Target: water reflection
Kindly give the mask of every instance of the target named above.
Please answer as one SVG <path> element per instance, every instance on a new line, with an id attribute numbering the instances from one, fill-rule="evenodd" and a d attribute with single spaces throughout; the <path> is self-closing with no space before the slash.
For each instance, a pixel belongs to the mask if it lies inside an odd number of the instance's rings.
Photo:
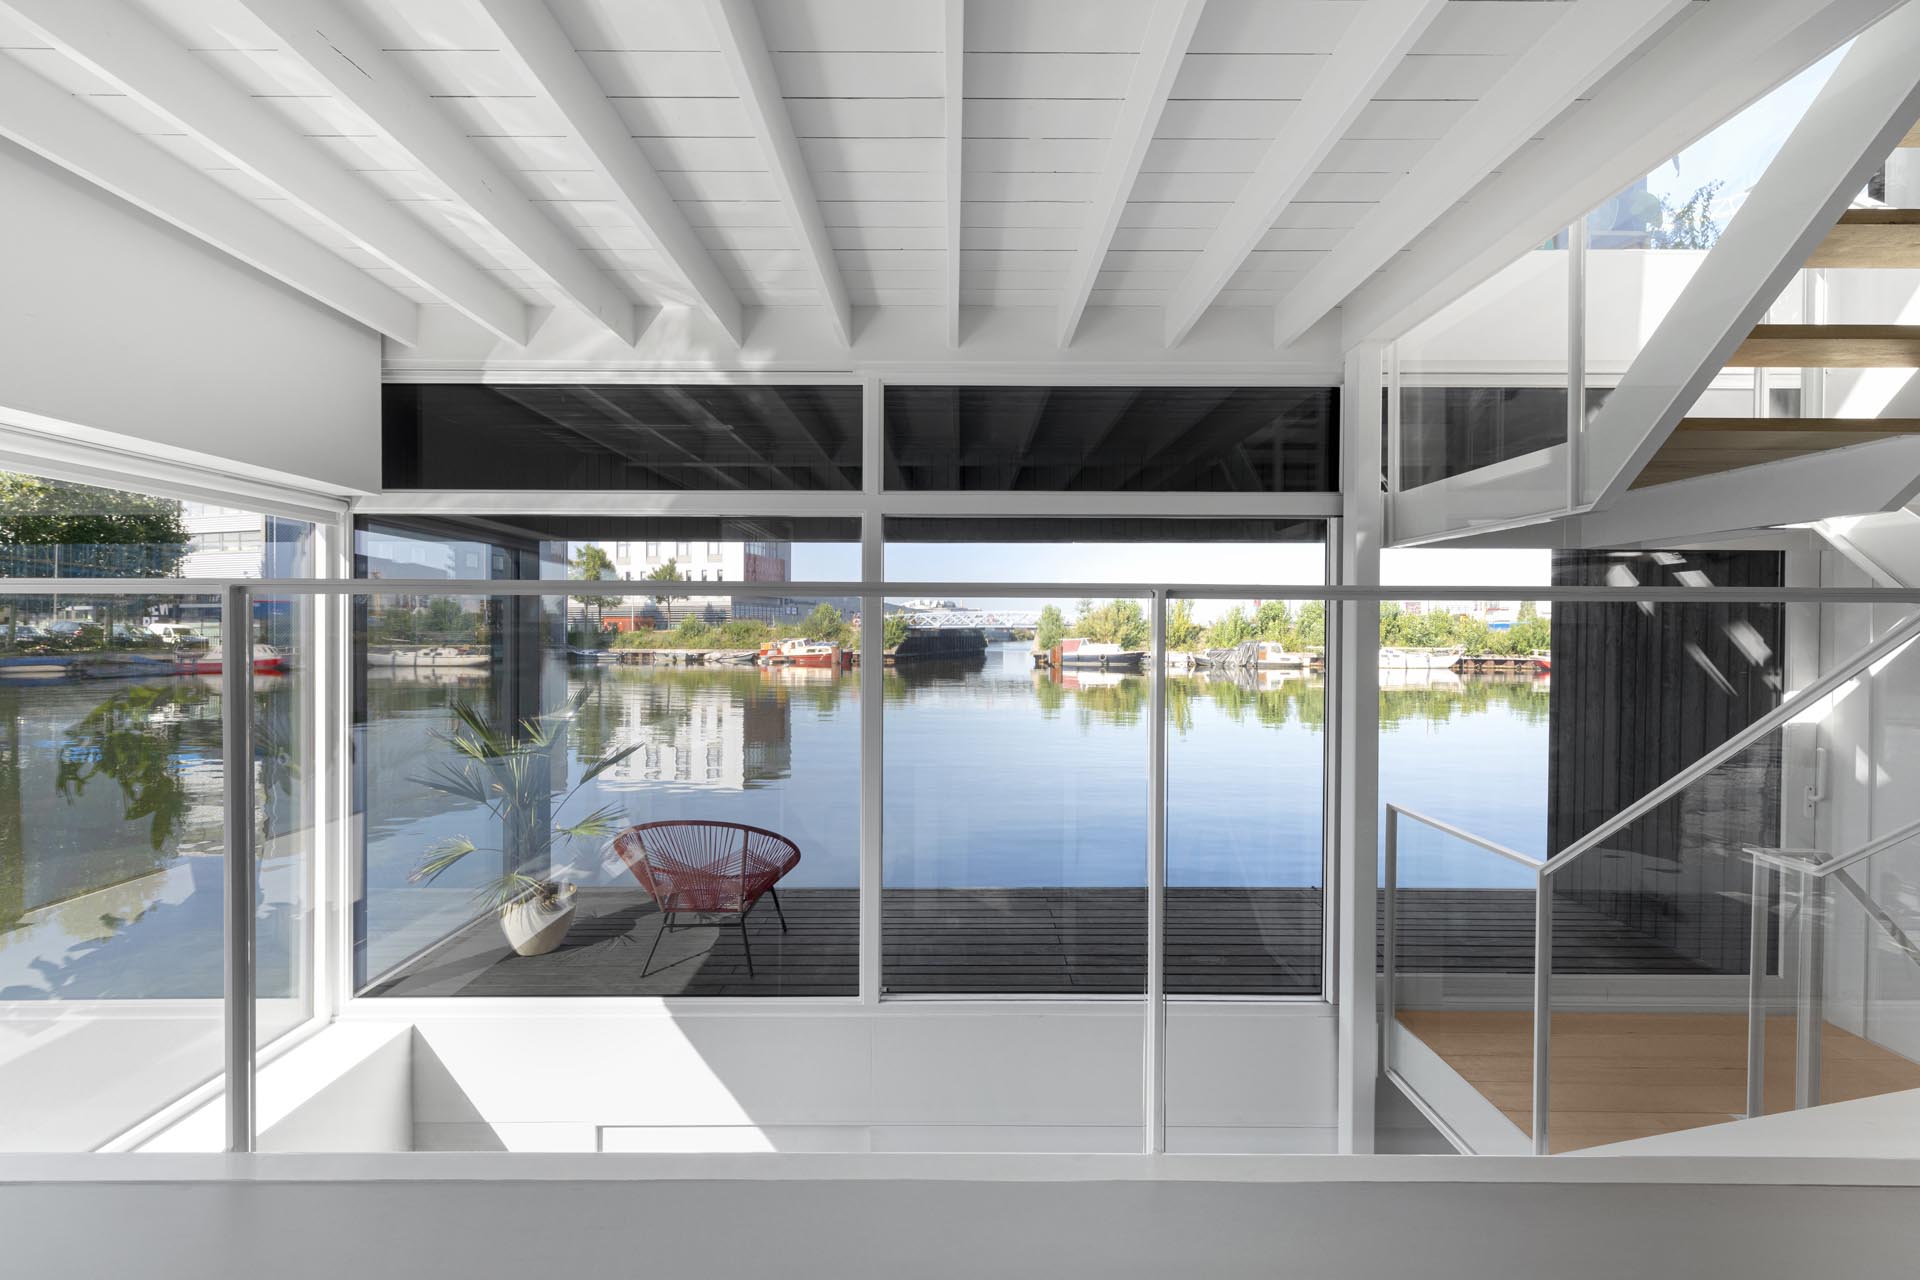
<path id="1" fill-rule="evenodd" d="M 1136 672 L 1036 672 L 1025 646 L 1013 642 L 964 659 L 907 663 L 884 670 L 887 884 L 925 887 L 1122 886 L 1143 884 L 1148 678 Z M 585 691 L 585 704 L 554 764 L 559 789 L 612 747 L 638 741 L 640 750 L 588 786 L 584 805 L 617 804 L 628 822 L 690 817 L 745 822 L 787 834 L 804 853 L 784 888 L 854 888 L 859 883 L 859 673 L 793 667 L 572 665 L 550 655 L 538 674 L 544 705 Z M 1319 676 L 1263 670 L 1232 678 L 1195 674 L 1169 677 L 1171 884 L 1198 886 L 1319 886 L 1326 688 Z M 495 693 L 485 672 L 376 672 L 369 677 L 361 747 L 366 828 L 364 924 L 366 976 L 375 976 L 474 917 L 472 890 L 498 868 L 458 868 L 435 887 L 408 885 L 406 875 L 433 841 L 462 833 L 478 838 L 471 809 L 412 783 L 454 696 L 484 702 Z M 1383 769 L 1392 770 L 1396 795 L 1442 794 L 1435 804 L 1458 802 L 1461 754 L 1475 753 L 1508 779 L 1490 792 L 1501 813 L 1487 831 L 1523 829 L 1536 846 L 1544 829 L 1547 691 L 1524 680 L 1452 677 L 1381 690 Z M 578 867 L 581 884 L 637 889 L 622 865 Z"/>
<path id="2" fill-rule="evenodd" d="M 209 998 L 221 995 L 223 831 L 222 704 L 218 677 L 187 677 L 151 682 L 53 682 L 0 689 L 0 999 Z M 292 952 L 264 942 L 285 932 L 299 895 L 293 882 L 297 851 L 286 838 L 298 828 L 302 766 L 294 740 L 294 688 L 287 678 L 259 677 L 254 696 L 262 899 L 260 992 L 284 995 L 291 981 Z"/>

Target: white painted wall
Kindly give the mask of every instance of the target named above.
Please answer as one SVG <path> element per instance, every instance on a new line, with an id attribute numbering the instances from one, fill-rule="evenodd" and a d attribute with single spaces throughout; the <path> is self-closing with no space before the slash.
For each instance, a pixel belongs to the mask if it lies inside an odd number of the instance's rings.
<path id="1" fill-rule="evenodd" d="M 1762 1161 L 1505 1160 L 1435 1161 L 1404 1157 L 1201 1161 L 1128 1158 L 938 1160 L 910 1157 L 601 1158 L 598 1174 L 558 1169 L 517 1174 L 453 1157 L 258 1159 L 241 1174 L 176 1157 L 126 1156 L 112 1167 L 29 1181 L 25 1167 L 0 1184 L 0 1220 L 10 1273 L 42 1280 L 126 1275 L 151 1280 L 329 1280 L 356 1275 L 458 1280 L 529 1275 L 831 1278 L 1058 1277 L 1339 1277 L 1343 1280 L 1483 1280 L 1493 1277 L 1617 1280 L 1623 1276 L 1895 1276 L 1911 1273 L 1913 1185 L 1898 1169 L 1858 1161 L 1810 1186 L 1789 1185 Z"/>
<path id="2" fill-rule="evenodd" d="M 9 143 L 0 142 L 0 352 L 0 421 L 288 483 L 340 490 L 379 488 L 379 338 L 350 321 Z"/>
<path id="3" fill-rule="evenodd" d="M 411 1114 L 415 1150 L 625 1151 L 1139 1151 L 1143 1019 L 1137 1004 L 1036 1001 L 1029 1005 L 897 1004 L 838 1012 L 768 1008 L 673 1013 L 568 1007 L 571 1002 L 533 1001 L 468 1012 L 451 1000 L 393 1011 L 414 1026 Z M 1334 1018 L 1330 1005 L 1237 1002 L 1173 1007 L 1168 1032 L 1169 1144 L 1173 1150 L 1229 1152 L 1323 1152 L 1333 1150 Z M 1433 1149 L 1419 1118 L 1395 1111 L 1389 1118 L 1401 1147 Z M 383 1015 L 360 1002 L 354 1017 Z"/>
<path id="4" fill-rule="evenodd" d="M 1920 646 L 1911 646 L 1884 663 L 1837 702 L 1820 725 L 1820 743 L 1827 751 L 1829 800 L 1820 806 L 1817 846 L 1838 855 L 1920 819 L 1920 794 L 1915 772 L 1920 766 Z M 1920 1060 L 1920 968 L 1836 885 L 1830 895 L 1825 974 L 1828 1021 Z M 1855 872 L 1863 887 L 1912 935 L 1920 938 L 1920 839 L 1881 853 Z M 1845 605 L 1825 608 L 1822 632 L 1823 660 L 1830 665 L 1881 635 L 1911 609 L 1895 605 Z M 1873 586 L 1866 575 L 1833 551 L 1823 555 L 1824 586 Z"/>

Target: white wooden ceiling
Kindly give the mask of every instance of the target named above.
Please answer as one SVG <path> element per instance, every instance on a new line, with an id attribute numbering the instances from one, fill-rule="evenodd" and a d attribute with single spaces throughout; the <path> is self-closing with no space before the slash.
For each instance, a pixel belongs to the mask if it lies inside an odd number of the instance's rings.
<path id="1" fill-rule="evenodd" d="M 0 74 L 37 76 L 156 145 L 424 309 L 459 304 L 508 338 L 524 336 L 477 282 L 411 257 L 404 228 L 368 227 L 351 191 L 320 199 L 338 175 L 278 167 L 323 162 L 392 204 L 523 305 L 587 310 L 630 341 L 620 308 L 695 305 L 744 329 L 761 308 L 874 308 L 1053 308 L 1069 342 L 1085 308 L 1161 308 L 1176 340 L 1180 294 L 1208 308 L 1274 309 L 1392 195 L 1483 98 L 1526 74 L 1529 52 L 1578 9 L 1614 11 L 1614 44 L 1570 72 L 1569 96 L 1631 56 L 1685 5 L 1642 0 L 963 0 L 842 0 L 393 0 L 0 0 Z M 574 83 L 604 97 L 644 164 L 622 189 L 621 166 L 537 76 L 539 58 L 504 38 L 510 20 L 557 26 L 589 78 Z M 184 101 L 186 76 L 157 54 L 184 52 L 214 87 L 238 88 L 248 109 L 280 130 L 232 138 L 233 113 Z M 353 58 L 352 29 L 386 60 L 367 72 L 409 107 L 380 120 L 378 103 L 349 101 L 325 45 Z M 1249 185 L 1303 116 L 1319 135 L 1290 154 L 1312 162 L 1291 181 Z M 1328 80 L 1369 55 L 1387 59 L 1364 95 Z M 51 155 L 61 144 L 33 140 L 34 121 L 0 120 L 0 131 Z M 128 37 L 118 52 L 87 32 L 75 9 Z M 664 185 L 672 210 L 651 209 L 634 183 Z M 1538 93 L 1523 101 L 1547 121 L 1569 104 Z M 965 99 L 958 131 L 947 117 L 952 67 Z M 323 33 L 321 55 L 286 36 L 291 24 Z M 950 210 L 949 155 L 958 141 L 958 224 Z M 778 87 L 766 97 L 753 68 L 769 61 Z M 1255 234 L 1236 243 L 1235 203 Z M 1222 282 L 1199 279 L 1210 248 Z M 964 57 L 951 56 L 953 27 L 964 29 Z M 1497 156 L 1465 184 L 1498 170 Z"/>

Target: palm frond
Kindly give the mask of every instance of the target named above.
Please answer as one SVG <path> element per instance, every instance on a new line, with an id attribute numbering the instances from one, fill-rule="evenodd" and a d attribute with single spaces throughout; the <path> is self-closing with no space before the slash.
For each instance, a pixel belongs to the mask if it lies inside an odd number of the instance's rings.
<path id="1" fill-rule="evenodd" d="M 625 812 L 619 805 L 610 804 L 599 808 L 570 824 L 554 826 L 556 836 L 571 839 L 596 839 L 609 837 L 620 829 Z"/>
<path id="2" fill-rule="evenodd" d="M 446 794 L 484 804 L 489 800 L 484 783 L 462 770 L 443 765 L 436 765 L 427 773 L 412 776 L 411 780 L 415 783 Z"/>
<path id="3" fill-rule="evenodd" d="M 590 781 L 628 758 L 641 748 L 643 742 L 637 741 L 604 756 L 587 769 L 580 780 L 581 785 Z"/>
<path id="4" fill-rule="evenodd" d="M 410 883 L 431 883 L 439 876 L 469 854 L 478 851 L 478 846 L 467 836 L 456 836 L 439 841 L 429 847 L 420 864 L 408 877 Z"/>

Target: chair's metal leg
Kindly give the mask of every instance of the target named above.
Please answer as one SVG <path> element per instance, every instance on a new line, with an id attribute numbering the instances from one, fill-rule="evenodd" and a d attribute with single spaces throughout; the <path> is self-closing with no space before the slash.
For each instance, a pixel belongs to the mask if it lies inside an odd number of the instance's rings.
<path id="1" fill-rule="evenodd" d="M 750 940 L 748 934 L 746 913 L 742 913 L 739 922 L 745 955 L 750 978 L 756 977 L 751 954 Z"/>
<path id="2" fill-rule="evenodd" d="M 663 913 L 661 924 L 657 931 L 642 970 L 641 979 L 646 977 L 662 936 L 672 927 L 672 911 Z"/>
<path id="3" fill-rule="evenodd" d="M 770 886 L 768 891 L 776 910 L 783 934 L 788 931 L 782 908 L 775 889 Z"/>

